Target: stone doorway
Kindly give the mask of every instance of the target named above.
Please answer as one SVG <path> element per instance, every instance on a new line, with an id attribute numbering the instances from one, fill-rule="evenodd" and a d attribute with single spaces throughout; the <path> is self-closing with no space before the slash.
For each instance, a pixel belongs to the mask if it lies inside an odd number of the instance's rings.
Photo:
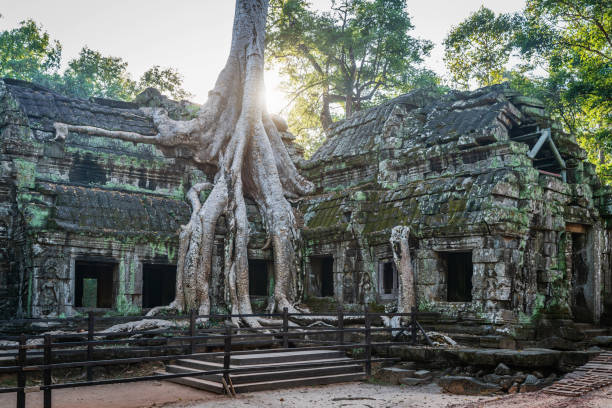
<path id="1" fill-rule="evenodd" d="M 268 262 L 264 260 L 248 260 L 249 278 L 249 292 L 250 296 L 268 296 Z"/>
<path id="2" fill-rule="evenodd" d="M 446 273 L 447 291 L 446 301 L 450 302 L 472 302 L 472 277 L 473 273 L 472 252 L 469 252 L 446 252 L 441 254 L 444 268 Z"/>
<path id="3" fill-rule="evenodd" d="M 573 224 L 565 226 L 571 237 L 571 272 L 572 294 L 572 311 L 575 321 L 580 322 L 593 323 L 593 313 L 594 308 L 593 301 L 593 247 L 591 230 L 584 225 Z"/>
<path id="4" fill-rule="evenodd" d="M 158 264 L 143 264 L 143 291 L 142 308 L 151 308 L 170 304 L 175 299 L 176 273 L 176 265 Z"/>
<path id="5" fill-rule="evenodd" d="M 75 290 L 74 305 L 78 308 L 113 308 L 113 288 L 118 264 L 110 262 L 82 261 L 75 261 Z"/>
<path id="6" fill-rule="evenodd" d="M 312 274 L 312 285 L 311 292 L 314 296 L 321 297 L 334 297 L 334 279 L 333 268 L 334 260 L 332 256 L 318 256 L 316 257 L 311 257 L 310 259 Z"/>

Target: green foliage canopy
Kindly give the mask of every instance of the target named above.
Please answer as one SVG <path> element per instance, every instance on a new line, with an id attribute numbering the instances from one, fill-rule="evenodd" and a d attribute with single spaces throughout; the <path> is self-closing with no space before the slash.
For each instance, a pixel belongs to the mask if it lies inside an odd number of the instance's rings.
<path id="1" fill-rule="evenodd" d="M 82 98 L 87 98 L 92 96 L 124 100 L 130 100 L 148 87 L 154 87 L 175 99 L 184 99 L 190 95 L 182 88 L 182 76 L 174 69 L 154 66 L 145 72 L 138 81 L 132 79 L 128 70 L 128 63 L 121 58 L 106 56 L 85 46 L 76 58 L 68 62 L 68 66 L 63 73 L 59 73 L 62 45 L 57 41 L 52 41 L 48 33 L 32 20 L 27 20 L 20 23 L 19 27 L 6 31 L 0 32 L 0 77 L 7 77 L 35 82 L 64 94 Z"/>
<path id="2" fill-rule="evenodd" d="M 288 116 L 290 127 L 300 141 L 314 140 L 314 146 L 305 145 L 307 152 L 313 150 L 323 137 L 320 130 L 328 128 L 333 120 L 343 117 L 350 117 L 352 113 L 381 101 L 381 99 L 399 94 L 415 82 L 437 87 L 438 79 L 431 71 L 419 69 L 415 66 L 433 48 L 430 42 L 414 38 L 408 34 L 414 28 L 405 7 L 405 0 L 332 0 L 330 11 L 321 12 L 313 10 L 306 0 L 272 0 L 267 29 L 267 52 L 269 60 L 275 65 L 286 80 L 284 85 L 290 96 L 292 108 Z"/>
<path id="3" fill-rule="evenodd" d="M 482 8 L 452 29 L 445 41 L 445 62 L 454 82 L 468 88 L 472 79 L 479 85 L 487 85 L 509 80 L 512 86 L 522 92 L 543 100 L 552 116 L 563 124 L 566 131 L 574 134 L 587 152 L 591 161 L 596 164 L 600 176 L 612 183 L 612 8 L 607 0 L 527 0 L 525 9 L 520 13 L 513 15 L 496 15 L 490 10 Z M 514 52 L 521 61 L 513 67 L 508 67 L 509 57 Z"/>
<path id="4" fill-rule="evenodd" d="M 42 75 L 56 72 L 60 65 L 62 46 L 56 41 L 52 41 L 47 33 L 43 31 L 41 26 L 37 24 L 32 20 L 27 20 L 20 23 L 19 27 L 6 31 L 0 32 L 0 75 L 28 81 L 34 81 Z"/>
<path id="5" fill-rule="evenodd" d="M 479 86 L 487 86 L 501 82 L 506 65 L 509 60 L 512 49 L 511 39 L 516 17 L 509 15 L 501 14 L 496 16 L 494 12 L 482 6 L 479 10 L 473 13 L 465 20 L 456 26 L 452 27 L 444 42 L 445 51 L 444 60 L 451 75 L 452 81 L 466 89 L 474 82 Z"/>

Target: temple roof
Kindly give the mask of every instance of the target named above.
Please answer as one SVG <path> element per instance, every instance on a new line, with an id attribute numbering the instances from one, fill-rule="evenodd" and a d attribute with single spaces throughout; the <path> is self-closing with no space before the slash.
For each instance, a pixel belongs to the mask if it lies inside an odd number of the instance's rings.
<path id="1" fill-rule="evenodd" d="M 132 103 L 98 98 L 92 98 L 88 100 L 65 96 L 38 85 L 20 80 L 5 78 L 3 80 L 10 93 L 17 99 L 22 110 L 30 119 L 31 128 L 46 132 L 54 132 L 53 122 L 61 122 L 69 124 L 101 127 L 111 130 L 130 131 L 148 135 L 154 135 L 155 131 L 152 121 L 140 112 L 137 105 Z"/>
<path id="2" fill-rule="evenodd" d="M 485 134 L 491 142 L 490 132 L 497 133 L 499 138 L 508 138 L 508 131 L 513 125 L 520 124 L 523 117 L 521 111 L 510 101 L 513 94 L 506 85 L 496 85 L 469 92 L 453 91 L 441 96 L 425 90 L 416 90 L 369 109 L 357 112 L 348 119 L 336 122 L 330 129 L 328 139 L 313 156 L 311 161 L 330 160 L 334 158 L 352 156 L 381 148 L 380 140 L 376 138 L 385 132 L 385 128 L 393 124 L 395 115 L 405 116 L 409 114 L 411 121 L 403 124 L 411 139 L 419 139 L 423 145 L 428 146 L 456 141 L 462 136 L 470 137 Z"/>

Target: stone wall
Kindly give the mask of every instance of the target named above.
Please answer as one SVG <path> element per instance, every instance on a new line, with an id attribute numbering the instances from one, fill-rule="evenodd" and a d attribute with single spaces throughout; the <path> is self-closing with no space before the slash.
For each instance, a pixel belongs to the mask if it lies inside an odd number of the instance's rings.
<path id="1" fill-rule="evenodd" d="M 498 322 L 532 321 L 543 313 L 597 322 L 612 291 L 611 255 L 612 191 L 600 183 L 572 135 L 564 134 L 546 115 L 540 103 L 511 92 L 506 86 L 495 86 L 472 92 L 454 92 L 441 96 L 418 90 L 334 124 L 328 139 L 309 162 L 302 162 L 288 132 L 283 137 L 306 177 L 316 184 L 316 193 L 295 203 L 296 218 L 303 221 L 302 270 L 297 278 L 299 295 L 315 310 L 329 311 L 339 304 L 351 308 L 392 306 L 394 298 L 380 294 L 381 266 L 393 259 L 388 236 L 395 225 L 411 226 L 411 250 L 416 281 L 417 305 L 423 310 L 438 310 L 450 316 L 470 316 Z M 113 278 L 114 309 L 121 313 L 138 311 L 142 305 L 143 263 L 176 264 L 177 230 L 191 213 L 183 195 L 194 183 L 212 178 L 204 170 L 193 167 L 180 148 L 162 152 L 151 146 L 71 133 L 65 141 L 53 141 L 53 121 L 154 134 L 150 120 L 137 110 L 138 104 L 97 99 L 90 101 L 67 98 L 26 82 L 0 81 L 0 249 L 0 308 L 8 317 L 18 314 L 38 316 L 69 315 L 75 313 L 75 263 L 88 259 L 117 263 Z M 471 300 L 449 302 L 449 254 L 461 254 L 471 264 Z M 217 224 L 211 295 L 213 305 L 222 311 L 225 304 L 223 261 L 224 219 Z M 261 250 L 267 238 L 255 203 L 247 202 L 251 231 L 249 259 L 272 260 L 271 250 Z M 531 160 L 527 155 L 544 128 L 551 129 L 554 142 L 566 162 L 566 180 L 547 151 Z M 194 114 L 193 106 L 172 102 L 150 91 L 135 101 L 142 105 L 166 107 L 174 117 L 185 119 Z M 319 298 L 321 278 L 314 273 L 313 259 L 324 256 L 333 257 L 333 297 Z"/>
<path id="2" fill-rule="evenodd" d="M 319 195 L 304 199 L 299 208 L 304 214 L 304 233 L 308 247 L 319 248 L 331 246 L 345 268 L 342 293 L 353 292 L 366 302 L 381 301 L 377 292 L 377 266 L 390 252 L 388 240 L 391 229 L 397 225 L 409 225 L 412 230 L 412 252 L 419 306 L 423 309 L 441 311 L 450 315 L 467 313 L 493 321 L 521 320 L 532 321 L 545 311 L 561 317 L 573 316 L 578 312 L 571 294 L 579 290 L 571 280 L 571 267 L 566 260 L 568 229 L 573 225 L 581 225 L 590 238 L 586 246 L 591 270 L 582 290 L 588 293 L 589 320 L 597 321 L 602 310 L 601 289 L 602 278 L 611 274 L 606 255 L 610 250 L 602 230 L 608 213 L 610 190 L 601 185 L 574 138 L 562 132 L 546 115 L 540 102 L 514 94 L 502 85 L 471 92 L 457 92 L 438 98 L 417 91 L 367 111 L 357 113 L 351 119 L 335 125 L 329 138 L 303 169 L 306 176 L 316 181 Z M 441 256 L 448 252 L 471 252 L 472 270 L 472 300 L 468 302 L 447 302 L 446 267 Z M 567 164 L 566 179 L 539 168 L 555 170 L 562 166 L 544 149 L 533 160 L 527 156 L 544 127 L 551 127 L 554 142 Z M 356 248 L 355 262 L 347 262 L 345 255 L 351 246 Z"/>

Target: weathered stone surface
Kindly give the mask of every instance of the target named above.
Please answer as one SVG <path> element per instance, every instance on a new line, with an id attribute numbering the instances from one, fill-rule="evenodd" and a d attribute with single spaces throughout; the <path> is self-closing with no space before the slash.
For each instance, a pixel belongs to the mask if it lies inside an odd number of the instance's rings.
<path id="1" fill-rule="evenodd" d="M 471 377 L 455 376 L 445 376 L 438 379 L 438 384 L 446 391 L 454 394 L 467 395 L 488 395 L 501 392 L 502 388 L 498 385 L 479 381 Z"/>
<path id="2" fill-rule="evenodd" d="M 590 340 L 590 343 L 597 346 L 601 347 L 605 347 L 609 348 L 612 347 L 612 336 L 596 336 Z"/>
<path id="3" fill-rule="evenodd" d="M 537 377 L 531 374 L 529 374 L 521 385 L 520 387 L 520 391 L 521 393 L 526 392 L 533 392 L 543 388 L 543 387 Z"/>
<path id="4" fill-rule="evenodd" d="M 532 161 L 526 154 L 535 141 L 544 113 L 503 84 L 466 92 L 453 91 L 443 96 L 419 89 L 334 123 L 327 139 L 310 161 L 300 160 L 302 173 L 317 185 L 316 193 L 299 201 L 295 209 L 301 224 L 306 268 L 301 288 L 318 288 L 310 257 L 333 256 L 334 302 L 345 304 L 393 302 L 396 295 L 385 296 L 378 285 L 380 266 L 390 259 L 389 231 L 397 225 L 413 225 L 411 248 L 416 249 L 415 275 L 420 306 L 456 317 L 462 314 L 478 315 L 488 322 L 515 322 L 519 316 L 532 322 L 554 304 L 558 317 L 579 313 L 590 319 L 598 319 L 602 292 L 590 282 L 572 287 L 566 276 L 573 276 L 571 233 L 566 232 L 566 224 L 587 225 L 592 236 L 592 252 L 599 255 L 588 261 L 604 277 L 610 275 L 609 251 L 610 233 L 601 229 L 612 224 L 612 190 L 603 186 L 574 138 L 553 128 L 552 137 L 568 166 L 568 181 L 538 171 L 541 161 Z M 151 120 L 136 108 L 140 106 L 164 107 L 175 119 L 189 119 L 197 113 L 198 105 L 168 100 L 155 90 L 144 91 L 133 103 L 101 99 L 83 100 L 62 96 L 34 84 L 9 80 L 0 82 L 0 249 L 0 284 L 0 311 L 10 317 L 19 305 L 29 302 L 21 289 L 32 283 L 31 309 L 22 312 L 36 316 L 56 316 L 74 313 L 74 258 L 88 255 L 116 262 L 121 274 L 119 304 L 137 308 L 142 304 L 143 264 L 156 262 L 175 263 L 177 230 L 190 214 L 183 195 L 192 184 L 212 176 L 191 166 L 181 149 L 160 150 L 152 146 L 72 133 L 62 142 L 52 140 L 54 121 L 154 135 L 156 131 Z M 481 365 L 494 366 L 502 362 L 513 367 L 548 366 L 557 356 L 529 355 L 448 354 L 419 350 L 411 352 L 419 362 L 431 357 L 470 365 L 474 355 Z M 444 254 L 454 252 L 471 253 L 471 293 L 465 293 L 461 302 L 448 302 L 449 270 Z M 271 250 L 260 251 L 267 237 L 257 208 L 249 203 L 248 213 L 252 231 L 248 256 L 254 259 L 272 259 Z M 219 223 L 213 264 L 213 306 L 223 308 L 223 251 L 224 224 Z M 585 339 L 579 329 L 551 322 L 537 335 L 575 341 Z M 537 329 L 518 326 L 512 330 L 518 339 L 532 339 Z M 273 118 L 285 144 L 292 143 L 284 121 Z M 10 270 L 16 264 L 28 265 L 20 283 Z M 582 296 L 589 304 L 579 311 L 567 301 Z M 560 172 L 555 162 L 543 156 L 547 171 Z M 562 350 L 570 347 L 558 341 L 545 346 Z M 481 345 L 495 346 L 499 339 L 489 336 Z M 306 298 L 319 296 L 308 292 Z"/>
<path id="5" fill-rule="evenodd" d="M 457 351 L 456 355 L 462 362 L 480 365 L 497 366 L 500 362 L 515 367 L 529 368 L 548 367 L 555 367 L 561 356 L 561 352 L 556 350 L 542 349 L 509 350 L 499 349 L 483 350 L 481 349 L 465 349 Z"/>
<path id="6" fill-rule="evenodd" d="M 418 378 L 404 377 L 399 380 L 399 384 L 405 385 L 412 386 L 427 384 L 431 382 L 431 377 L 423 378 Z"/>
<path id="7" fill-rule="evenodd" d="M 495 369 L 495 371 L 494 369 L 495 374 L 502 376 L 511 374 L 511 369 L 503 363 L 499 363 Z"/>
<path id="8" fill-rule="evenodd" d="M 426 370 L 419 370 L 414 372 L 414 377 L 417 378 L 423 379 L 432 377 L 432 373 L 430 371 Z"/>
<path id="9" fill-rule="evenodd" d="M 395 384 L 399 384 L 401 378 L 409 377 L 413 377 L 415 373 L 415 370 L 404 369 L 396 367 L 386 367 L 379 370 L 376 374 L 376 378 L 386 383 Z"/>

